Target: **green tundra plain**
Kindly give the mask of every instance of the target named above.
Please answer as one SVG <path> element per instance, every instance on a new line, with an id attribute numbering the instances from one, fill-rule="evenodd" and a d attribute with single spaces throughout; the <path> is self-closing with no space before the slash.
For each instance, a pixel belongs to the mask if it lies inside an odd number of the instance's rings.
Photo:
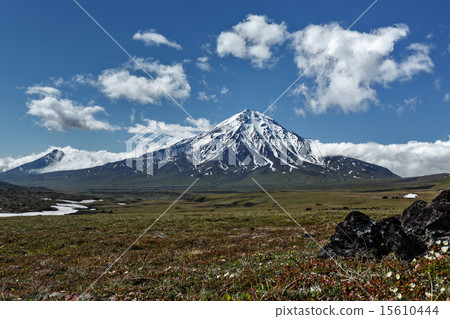
<path id="1" fill-rule="evenodd" d="M 432 187 L 444 178 L 440 176 L 381 186 L 376 183 L 357 188 L 337 187 L 330 189 L 271 191 L 271 195 L 286 211 L 282 209 L 261 190 L 226 192 L 213 192 L 193 188 L 174 204 L 181 192 L 151 190 L 120 193 L 114 191 L 76 194 L 77 197 L 103 199 L 87 206 L 96 209 L 95 213 L 87 210 L 73 215 L 0 218 L 0 300 L 7 300 L 447 300 L 450 296 L 449 282 L 450 260 L 443 243 L 436 244 L 435 251 L 443 251 L 438 258 L 419 258 L 410 262 L 399 261 L 392 255 L 380 260 L 344 259 L 326 260 L 315 258 L 321 247 L 327 243 L 336 226 L 351 211 L 358 210 L 377 220 L 391 216 L 398 216 L 416 200 L 403 198 L 404 194 L 412 192 L 419 195 L 418 199 L 430 201 L 440 193 L 439 187 Z"/>

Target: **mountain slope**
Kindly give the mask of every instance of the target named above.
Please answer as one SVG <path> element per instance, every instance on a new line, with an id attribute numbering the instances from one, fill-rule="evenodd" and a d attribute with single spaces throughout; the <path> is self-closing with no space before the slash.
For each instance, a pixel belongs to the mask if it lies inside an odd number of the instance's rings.
<path id="1" fill-rule="evenodd" d="M 440 182 L 433 187 L 433 189 L 442 189 L 440 190 L 450 189 L 450 177 L 449 175 L 446 179 Z"/>
<path id="2" fill-rule="evenodd" d="M 56 149 L 55 150 L 36 160 L 17 167 L 13 169 L 6 172 L 5 173 L 9 175 L 19 175 L 38 174 L 40 170 L 41 170 L 54 164 L 57 162 L 61 161 L 65 154 L 61 151 Z"/>
<path id="3" fill-rule="evenodd" d="M 3 190 L 26 190 L 26 188 L 25 187 L 11 184 L 10 183 L 0 182 L 0 191 Z"/>
<path id="4" fill-rule="evenodd" d="M 366 179 L 375 179 L 394 178 L 399 177 L 386 168 L 373 164 L 368 163 L 363 161 L 352 158 L 341 156 L 329 156 L 324 158 L 324 163 L 327 168 L 336 172 L 337 172 L 345 178 Z"/>

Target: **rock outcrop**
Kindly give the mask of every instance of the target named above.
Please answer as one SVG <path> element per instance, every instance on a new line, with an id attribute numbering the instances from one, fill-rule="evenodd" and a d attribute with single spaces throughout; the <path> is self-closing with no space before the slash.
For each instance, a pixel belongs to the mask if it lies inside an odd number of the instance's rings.
<path id="1" fill-rule="evenodd" d="M 416 201 L 409 207 L 405 209 L 400 219 L 392 217 L 377 221 L 372 220 L 369 216 L 355 210 L 347 215 L 344 221 L 338 224 L 334 235 L 330 238 L 330 242 L 318 254 L 318 258 L 328 258 L 337 256 L 348 257 L 374 258 L 378 259 L 391 253 L 404 260 L 409 260 L 426 253 L 438 239 L 450 241 L 450 189 L 443 192 L 430 203 L 422 201 Z"/>

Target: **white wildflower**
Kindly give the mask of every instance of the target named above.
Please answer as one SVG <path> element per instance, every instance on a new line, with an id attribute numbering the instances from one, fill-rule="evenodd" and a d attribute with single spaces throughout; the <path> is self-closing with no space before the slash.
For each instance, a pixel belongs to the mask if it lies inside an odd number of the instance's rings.
<path id="1" fill-rule="evenodd" d="M 314 293 L 315 292 L 320 292 L 322 291 L 320 287 L 318 286 L 311 286 L 310 289 L 310 291 Z"/>

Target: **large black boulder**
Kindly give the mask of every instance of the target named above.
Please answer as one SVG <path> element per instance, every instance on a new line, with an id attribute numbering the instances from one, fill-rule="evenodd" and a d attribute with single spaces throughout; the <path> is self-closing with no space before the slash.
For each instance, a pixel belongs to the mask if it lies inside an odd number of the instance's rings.
<path id="1" fill-rule="evenodd" d="M 328 258 L 338 256 L 347 257 L 380 258 L 392 253 L 402 260 L 409 260 L 426 253 L 437 239 L 450 240 L 450 191 L 444 191 L 430 203 L 422 201 L 416 201 L 404 211 L 400 219 L 392 217 L 377 221 L 372 220 L 369 216 L 357 211 L 352 212 L 346 216 L 343 222 L 339 223 L 335 230 L 335 234 L 331 236 L 329 243 L 325 245 L 318 255 L 319 258 Z"/>
<path id="2" fill-rule="evenodd" d="M 430 203 L 427 203 L 423 201 L 416 201 L 409 207 L 404 210 L 401 219 L 405 231 L 410 234 L 419 238 L 429 246 L 431 246 L 436 240 L 441 239 L 449 240 L 450 234 L 450 190 L 444 191 Z"/>

